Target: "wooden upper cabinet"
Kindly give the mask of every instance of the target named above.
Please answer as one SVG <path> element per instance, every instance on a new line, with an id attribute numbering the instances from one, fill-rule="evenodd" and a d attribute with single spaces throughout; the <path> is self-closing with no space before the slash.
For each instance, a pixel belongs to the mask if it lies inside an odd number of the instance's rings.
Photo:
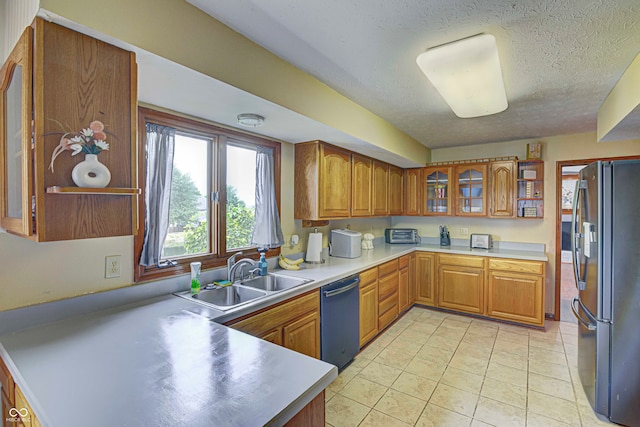
<path id="1" fill-rule="evenodd" d="M 455 209 L 456 215 L 465 216 L 487 216 L 487 163 L 478 163 L 476 164 L 462 165 L 456 166 L 454 170 L 455 184 Z"/>
<path id="2" fill-rule="evenodd" d="M 295 144 L 295 168 L 294 183 L 295 191 L 294 218 L 314 220 L 350 217 L 351 202 L 351 153 L 346 150 L 318 141 Z"/>
<path id="3" fill-rule="evenodd" d="M 404 197 L 403 184 L 403 169 L 395 166 L 389 165 L 389 215 L 402 215 L 403 211 L 403 201 Z"/>
<path id="4" fill-rule="evenodd" d="M 347 217 L 350 215 L 351 189 L 351 156 L 349 152 L 329 145 L 322 145 L 320 148 L 321 153 L 320 157 L 321 163 L 320 186 L 320 210 L 319 215 L 321 218 L 342 217 Z"/>
<path id="5" fill-rule="evenodd" d="M 22 52 L 4 64 L 2 75 L 4 105 L 13 110 L 2 112 L 3 121 L 12 114 L 21 116 L 20 125 L 14 120 L 3 124 L 2 129 L 10 129 L 12 141 L 3 141 L 10 144 L 11 162 L 4 156 L 2 170 L 8 170 L 12 177 L 3 177 L 2 207 L 11 206 L 11 210 L 3 210 L 3 217 L 22 217 L 20 230 L 3 222 L 11 232 L 40 241 L 53 241 L 131 235 L 137 232 L 137 198 L 136 193 L 137 161 L 135 148 L 137 107 L 137 75 L 135 54 L 37 17 L 25 34 L 33 34 L 33 41 L 28 41 L 31 36 L 23 36 L 16 51 Z M 48 168 L 53 153 L 65 132 L 78 132 L 97 119 L 105 125 L 110 149 L 99 153 L 99 160 L 111 171 L 111 180 L 106 189 L 99 189 L 101 194 L 79 194 L 70 176 L 75 165 L 84 160 L 85 155 L 70 156 L 70 151 L 64 151 L 55 161 L 53 172 Z M 21 68 L 21 105 L 16 102 L 18 94 L 10 92 L 18 87 L 15 80 L 17 63 L 24 64 Z M 48 193 L 46 189 L 55 187 L 72 188 L 73 192 Z M 16 174 L 11 171 L 17 167 L 21 167 L 21 173 Z M 18 198 L 22 201 L 18 213 L 16 206 Z M 131 189 L 126 195 L 116 190 Z M 11 102 L 6 104 L 7 95 Z M 27 64 L 32 60 L 32 68 Z"/>
<path id="6" fill-rule="evenodd" d="M 368 216 L 372 216 L 372 190 L 373 186 L 372 173 L 372 159 L 356 154 L 352 154 L 352 196 L 351 215 L 355 217 Z"/>
<path id="7" fill-rule="evenodd" d="M 423 169 L 423 181 L 421 184 L 423 187 L 424 200 L 422 210 L 423 215 L 452 215 L 453 210 L 452 191 L 454 189 L 452 168 L 445 166 L 439 166 L 437 167 L 428 167 Z"/>
<path id="8" fill-rule="evenodd" d="M 32 107 L 32 64 L 33 28 L 28 27 L 0 70 L 0 93 L 2 97 L 0 104 L 0 197 L 2 203 L 0 214 L 0 226 L 13 233 L 23 236 L 31 236 L 33 231 L 32 210 L 32 196 L 33 192 L 32 173 L 31 129 Z"/>
<path id="9" fill-rule="evenodd" d="M 373 160 L 373 215 L 382 216 L 389 215 L 389 164 Z"/>
<path id="10" fill-rule="evenodd" d="M 505 161 L 495 161 L 490 163 L 489 168 L 489 217 L 510 218 L 515 217 L 516 174 L 516 164 L 515 160 L 507 160 Z"/>
<path id="11" fill-rule="evenodd" d="M 376 160 L 320 141 L 312 141 L 295 144 L 295 165 L 294 184 L 295 190 L 294 219 L 318 220 L 357 217 L 399 215 L 403 214 L 403 169 Z M 419 203 L 416 197 L 415 204 Z"/>
<path id="12" fill-rule="evenodd" d="M 415 216 L 422 215 L 422 207 L 423 203 L 422 192 L 422 176 L 423 168 L 413 168 L 411 169 L 405 169 L 403 178 L 404 194 L 404 209 L 403 214 L 407 216 Z"/>

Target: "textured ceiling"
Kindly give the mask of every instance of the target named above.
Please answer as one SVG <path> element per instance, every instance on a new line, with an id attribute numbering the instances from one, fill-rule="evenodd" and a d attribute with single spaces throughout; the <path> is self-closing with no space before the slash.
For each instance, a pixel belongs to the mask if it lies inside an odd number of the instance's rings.
<path id="1" fill-rule="evenodd" d="M 640 50 L 640 2 L 636 0 L 514 0 L 509 2 L 494 0 L 187 0 L 215 18 L 370 110 L 429 147 L 435 148 L 595 131 L 598 108 L 621 75 Z M 468 119 L 457 118 L 417 67 L 414 59 L 427 48 L 484 32 L 496 35 L 509 104 L 507 111 L 490 116 Z"/>

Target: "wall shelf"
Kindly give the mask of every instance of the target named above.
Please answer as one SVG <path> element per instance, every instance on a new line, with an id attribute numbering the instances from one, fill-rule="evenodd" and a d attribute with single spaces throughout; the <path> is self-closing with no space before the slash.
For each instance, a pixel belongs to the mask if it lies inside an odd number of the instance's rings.
<path id="1" fill-rule="evenodd" d="M 48 194 L 61 194 L 104 195 L 113 195 L 117 196 L 126 195 L 138 195 L 141 193 L 141 189 L 137 188 L 119 188 L 115 187 L 99 188 L 71 187 L 52 186 L 45 189 Z"/>
<path id="2" fill-rule="evenodd" d="M 524 160 L 518 161 L 517 184 L 517 195 L 516 199 L 517 205 L 517 218 L 522 219 L 539 219 L 544 217 L 544 161 L 537 160 Z M 525 177 L 525 175 L 531 175 L 532 177 Z"/>

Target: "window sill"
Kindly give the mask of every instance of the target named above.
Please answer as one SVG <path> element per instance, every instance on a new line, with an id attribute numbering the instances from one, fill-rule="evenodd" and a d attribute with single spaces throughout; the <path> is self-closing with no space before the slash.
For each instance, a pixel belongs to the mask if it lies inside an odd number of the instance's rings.
<path id="1" fill-rule="evenodd" d="M 190 262 L 202 262 L 202 270 L 226 267 L 228 258 L 235 254 L 231 252 L 228 256 L 222 257 L 218 257 L 210 255 L 205 256 L 176 259 L 177 265 L 165 268 L 138 266 L 135 272 L 134 283 L 139 283 L 152 281 L 190 273 Z M 255 260 L 259 260 L 259 253 L 253 249 L 254 253 L 244 253 L 240 258 L 249 258 Z M 266 254 L 267 258 L 277 257 L 280 253 L 280 248 L 269 250 Z"/>

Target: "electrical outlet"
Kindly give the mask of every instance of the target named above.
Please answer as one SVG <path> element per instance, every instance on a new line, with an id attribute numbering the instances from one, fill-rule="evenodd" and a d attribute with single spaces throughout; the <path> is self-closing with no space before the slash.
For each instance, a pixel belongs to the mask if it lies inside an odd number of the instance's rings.
<path id="1" fill-rule="evenodd" d="M 105 259 L 105 278 L 111 278 L 120 277 L 121 273 L 121 255 L 116 255 L 114 256 L 107 256 Z"/>
<path id="2" fill-rule="evenodd" d="M 467 235 L 469 234 L 469 230 L 468 227 L 461 227 L 460 230 L 461 235 Z"/>

